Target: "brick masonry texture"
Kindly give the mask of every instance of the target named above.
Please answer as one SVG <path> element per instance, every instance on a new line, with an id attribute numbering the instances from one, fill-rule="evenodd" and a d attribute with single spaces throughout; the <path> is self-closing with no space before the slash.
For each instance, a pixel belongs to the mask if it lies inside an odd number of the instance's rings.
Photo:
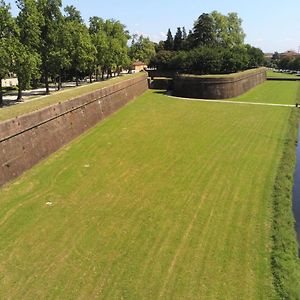
<path id="1" fill-rule="evenodd" d="M 131 100 L 145 92 L 148 88 L 147 75 L 145 75 L 130 79 L 114 84 L 91 93 L 80 96 L 65 102 L 59 103 L 19 117 L 9 120 L 0 123 L 0 186 L 18 177 L 24 172 L 62 147 L 105 118 L 118 110 Z"/>
<path id="2" fill-rule="evenodd" d="M 175 77 L 174 82 L 174 96 L 202 99 L 225 99 L 239 96 L 246 92 L 257 85 L 260 84 L 266 80 L 266 70 L 263 68 L 259 68 L 256 72 L 254 71 L 250 73 L 242 72 L 238 75 L 225 77 L 215 77 L 217 76 L 209 77 L 185 76 L 179 75 Z"/>

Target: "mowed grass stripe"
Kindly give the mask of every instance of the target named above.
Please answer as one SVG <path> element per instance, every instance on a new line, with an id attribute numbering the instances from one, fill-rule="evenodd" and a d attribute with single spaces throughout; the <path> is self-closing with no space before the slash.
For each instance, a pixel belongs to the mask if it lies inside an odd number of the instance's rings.
<path id="1" fill-rule="evenodd" d="M 215 190 L 217 189 L 222 193 L 220 189 L 221 185 L 216 184 L 222 175 L 222 170 L 219 168 L 223 168 L 216 159 L 214 159 L 216 153 L 212 150 L 220 147 L 213 144 L 214 148 L 209 151 L 212 155 L 207 157 L 207 166 L 203 169 L 207 172 L 201 174 L 200 178 L 198 178 L 197 182 L 200 182 L 206 178 L 210 179 L 209 180 L 206 185 L 204 190 L 202 191 L 201 202 L 206 201 L 206 199 L 210 199 L 209 194 L 211 190 Z M 209 201 L 210 207 L 207 211 L 209 215 L 206 222 L 199 227 L 201 230 L 197 236 L 197 241 L 199 241 L 202 234 L 204 234 L 206 228 L 210 222 L 215 208 L 215 204 L 213 201 Z M 198 209 L 192 218 L 192 222 L 194 223 L 198 214 Z M 201 240 L 207 244 L 207 239 L 205 235 Z M 181 258 L 190 257 L 189 255 L 182 255 Z M 234 143 L 235 136 L 231 142 L 229 139 L 228 143 Z M 176 282 L 178 283 L 174 283 L 174 287 L 181 283 Z M 199 270 L 204 271 L 202 267 L 199 266 Z M 182 247 L 182 249 L 189 249 L 189 247 Z M 202 244 L 200 248 L 206 249 Z M 178 273 L 182 272 L 174 272 L 173 275 Z M 215 141 L 219 142 L 219 139 Z M 201 228 L 203 226 L 205 228 Z M 203 216 L 200 217 L 203 218 Z"/>
<path id="2" fill-rule="evenodd" d="M 290 108 L 230 106 L 226 105 L 172 100 L 163 95 L 150 91 L 141 97 L 27 173 L 14 183 L 0 190 L 0 298 L 62 298 L 123 298 L 127 299 L 186 298 L 233 298 L 250 299 L 265 298 L 274 295 L 270 262 L 271 194 Z M 46 207 L 46 201 L 52 201 L 53 207 Z"/>
<path id="3" fill-rule="evenodd" d="M 211 248 L 215 249 L 214 241 L 215 241 L 220 244 L 223 244 L 218 240 L 220 240 L 220 236 L 218 237 L 217 237 L 211 241 L 209 241 L 209 243 L 211 246 Z M 215 173 L 221 183 L 224 182 L 222 176 L 222 171 L 221 174 L 219 174 L 216 172 L 213 173 L 214 175 Z M 237 220 L 232 218 L 231 219 L 231 215 L 227 213 L 228 218 L 226 219 L 229 220 Z M 216 187 L 210 187 L 211 190 L 213 190 L 221 186 L 219 185 Z M 200 261 L 206 262 L 207 260 L 208 259 L 203 259 Z M 228 225 L 227 224 L 223 224 L 225 229 Z M 201 270 L 203 270 L 202 264 L 199 268 Z M 242 152 L 246 149 L 241 149 L 241 153 Z M 209 257 L 209 253 L 207 250 L 206 252 Z M 218 231 L 218 235 L 220 235 L 220 231 Z M 239 184 L 237 181 L 237 186 L 239 186 Z M 206 236 L 204 239 L 205 240 L 207 240 Z M 189 257 L 188 254 L 187 256 L 183 256 L 185 257 Z M 219 289 L 217 290 L 222 291 L 222 289 Z M 249 141 L 251 141 L 251 137 L 248 138 L 250 138 Z M 221 190 L 223 188 L 222 186 Z M 234 207 L 239 207 L 237 206 L 236 206 Z M 189 249 L 188 246 L 187 249 Z M 204 249 L 206 248 L 204 247 L 203 247 Z M 218 285 L 216 284 L 215 284 L 216 286 Z M 239 159 L 238 157 L 237 160 Z M 221 198 L 223 201 L 222 197 Z M 215 228 L 214 226 L 213 228 Z M 233 259 L 232 261 L 234 261 Z M 225 187 L 226 189 L 226 186 Z M 226 272 L 225 273 L 226 275 Z"/>
<path id="4" fill-rule="evenodd" d="M 275 81 L 266 81 L 255 88 L 250 90 L 244 94 L 238 97 L 230 99 L 233 100 L 245 102 L 263 103 L 282 104 L 296 104 L 296 97 L 299 87 L 299 82 L 295 81 L 285 82 L 279 83 Z"/>

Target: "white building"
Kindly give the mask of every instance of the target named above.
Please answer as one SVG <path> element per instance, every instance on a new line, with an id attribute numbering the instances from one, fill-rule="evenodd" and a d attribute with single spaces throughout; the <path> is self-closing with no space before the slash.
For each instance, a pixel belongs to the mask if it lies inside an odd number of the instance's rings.
<path id="1" fill-rule="evenodd" d="M 13 77 L 5 79 L 2 80 L 2 87 L 13 87 L 18 85 L 18 79 Z"/>

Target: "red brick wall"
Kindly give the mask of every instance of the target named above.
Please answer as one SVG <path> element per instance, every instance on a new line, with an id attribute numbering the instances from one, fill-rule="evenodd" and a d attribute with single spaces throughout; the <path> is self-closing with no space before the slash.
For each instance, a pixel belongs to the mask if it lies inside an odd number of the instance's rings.
<path id="1" fill-rule="evenodd" d="M 174 95 L 181 97 L 204 99 L 225 99 L 229 98 L 236 97 L 246 92 L 252 88 L 266 80 L 266 69 L 261 68 L 254 72 L 249 74 L 241 72 L 240 76 L 232 77 L 206 77 L 188 76 L 180 75 L 175 77 L 174 84 Z"/>
<path id="2" fill-rule="evenodd" d="M 109 115 L 115 112 L 131 100 L 145 92 L 148 88 L 146 73 L 144 76 L 134 78 L 118 83 L 112 85 L 96 91 L 70 100 L 65 102 L 56 104 L 28 114 L 0 123 L 0 186 L 17 177 L 43 159 L 47 157 L 54 152 L 88 129 L 92 127 Z"/>

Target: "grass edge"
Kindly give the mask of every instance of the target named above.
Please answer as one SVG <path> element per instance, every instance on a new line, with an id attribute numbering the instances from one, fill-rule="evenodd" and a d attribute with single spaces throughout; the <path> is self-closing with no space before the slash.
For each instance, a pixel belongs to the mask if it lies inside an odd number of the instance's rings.
<path id="1" fill-rule="evenodd" d="M 273 201 L 272 206 L 273 210 L 272 217 L 273 217 L 271 230 L 272 238 L 271 263 L 273 278 L 273 283 L 278 299 L 300 299 L 300 261 L 298 257 L 298 245 L 294 227 L 295 221 L 292 210 L 292 198 L 294 179 L 294 174 L 296 162 L 296 148 L 298 140 L 298 132 L 300 117 L 300 111 L 296 109 L 292 109 L 289 117 L 286 136 L 284 140 L 283 150 L 276 176 L 273 192 Z M 300 97 L 300 88 L 297 96 Z"/>

